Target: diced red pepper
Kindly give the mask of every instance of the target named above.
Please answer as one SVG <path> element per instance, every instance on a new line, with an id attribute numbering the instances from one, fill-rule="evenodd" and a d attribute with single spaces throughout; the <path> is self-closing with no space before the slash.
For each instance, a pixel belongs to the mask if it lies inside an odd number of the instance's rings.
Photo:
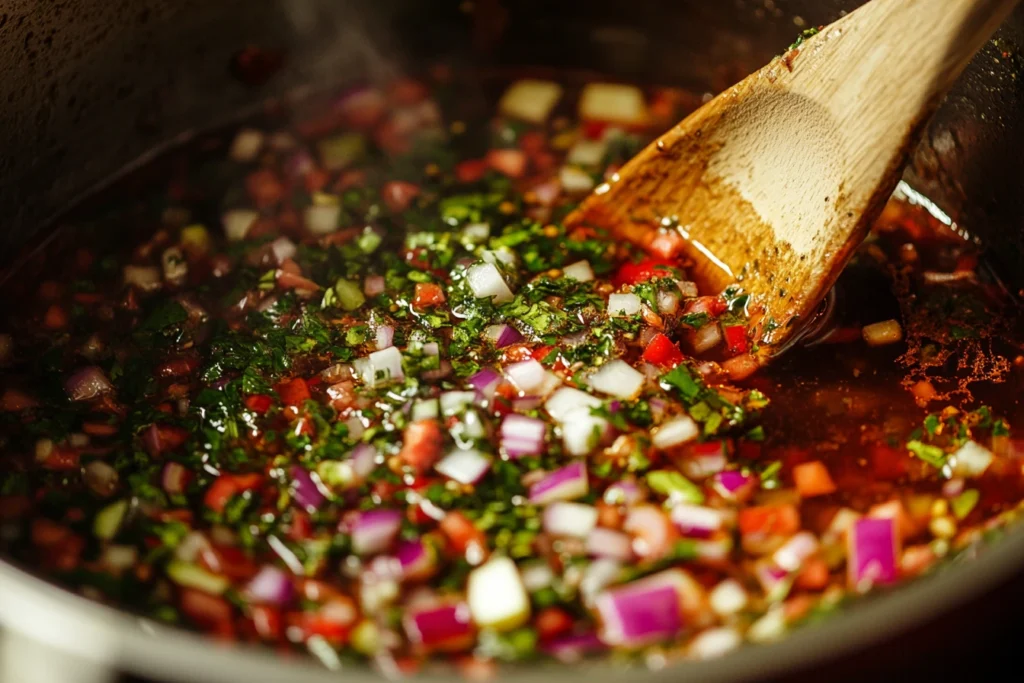
<path id="1" fill-rule="evenodd" d="M 792 504 L 776 504 L 772 505 L 753 506 L 740 510 L 738 520 L 739 529 L 743 535 L 757 535 L 790 536 L 800 529 L 800 519 L 798 509 Z"/>
<path id="2" fill-rule="evenodd" d="M 648 346 L 642 354 L 642 359 L 647 362 L 656 365 L 664 367 L 675 367 L 685 359 L 685 357 L 677 345 L 669 339 L 666 335 L 659 333 L 653 338 Z"/>
<path id="3" fill-rule="evenodd" d="M 488 152 L 486 159 L 489 166 L 495 170 L 509 177 L 514 178 L 522 177 L 526 169 L 527 159 L 525 154 L 522 150 L 514 149 L 493 149 Z"/>
<path id="4" fill-rule="evenodd" d="M 204 501 L 208 508 L 218 513 L 222 511 L 231 498 L 241 493 L 258 487 L 263 482 L 263 475 L 258 473 L 251 473 L 247 474 L 222 474 L 213 482 L 205 494 Z"/>
<path id="5" fill-rule="evenodd" d="M 613 278 L 613 282 L 616 286 L 631 285 L 647 281 L 655 277 L 665 277 L 673 275 L 670 269 L 676 266 L 674 262 L 656 258 L 646 258 L 638 262 L 627 262 L 621 265 Z"/>
<path id="6" fill-rule="evenodd" d="M 439 528 L 445 535 L 451 545 L 458 553 L 463 554 L 471 547 L 475 546 L 483 551 L 487 549 L 486 537 L 462 512 L 452 511 L 446 514 L 439 524 Z"/>
<path id="7" fill-rule="evenodd" d="M 807 498 L 830 494 L 836 491 L 836 486 L 825 464 L 821 461 L 816 460 L 801 464 L 793 468 L 793 477 L 797 490 L 802 497 Z"/>
<path id="8" fill-rule="evenodd" d="M 409 206 L 414 198 L 420 193 L 420 189 L 418 185 L 404 181 L 391 181 L 384 185 L 381 192 L 383 201 L 390 210 L 395 213 L 399 213 L 406 210 Z"/>
<path id="9" fill-rule="evenodd" d="M 269 395 L 263 394 L 255 394 L 247 396 L 243 401 L 248 409 L 260 415 L 265 414 L 271 407 L 273 403 L 273 399 Z"/>
<path id="10" fill-rule="evenodd" d="M 444 290 L 440 285 L 433 283 L 417 283 L 415 286 L 415 292 L 413 304 L 415 308 L 421 309 L 442 304 L 446 301 Z"/>
<path id="11" fill-rule="evenodd" d="M 737 355 L 747 353 L 749 349 L 749 343 L 746 326 L 740 325 L 731 325 L 723 327 L 723 333 L 726 343 L 727 350 L 730 354 Z"/>
<path id="12" fill-rule="evenodd" d="M 488 167 L 487 161 L 483 159 L 475 159 L 473 160 L 468 160 L 458 163 L 455 168 L 455 175 L 457 180 L 461 183 L 472 183 L 481 179 L 487 171 Z"/>
<path id="13" fill-rule="evenodd" d="M 297 377 L 280 383 L 275 386 L 275 391 L 285 405 L 294 406 L 301 406 L 305 401 L 310 399 L 311 395 L 306 381 L 302 378 Z"/>
<path id="14" fill-rule="evenodd" d="M 404 433 L 404 443 L 399 455 L 402 461 L 419 471 L 424 471 L 433 465 L 439 456 L 443 445 L 443 436 L 440 426 L 435 420 L 428 419 L 413 422 L 406 427 Z"/>

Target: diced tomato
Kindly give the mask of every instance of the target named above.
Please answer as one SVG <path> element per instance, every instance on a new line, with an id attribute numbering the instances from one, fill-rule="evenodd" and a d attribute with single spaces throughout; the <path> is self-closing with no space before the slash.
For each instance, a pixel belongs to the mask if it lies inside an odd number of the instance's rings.
<path id="1" fill-rule="evenodd" d="M 46 311 L 43 318 L 43 324 L 47 329 L 54 330 L 64 328 L 68 323 L 68 316 L 64 309 L 58 304 L 52 304 Z"/>
<path id="2" fill-rule="evenodd" d="M 91 436 L 111 436 L 117 433 L 119 429 L 117 425 L 99 422 L 87 422 L 82 424 L 82 432 Z"/>
<path id="3" fill-rule="evenodd" d="M 601 138 L 610 123 L 604 121 L 588 120 L 583 122 L 582 130 L 584 135 L 587 139 L 595 140 Z"/>
<path id="4" fill-rule="evenodd" d="M 80 452 L 76 449 L 66 446 L 56 446 L 50 453 L 42 463 L 43 467 L 50 470 L 63 471 L 79 469 L 80 463 Z"/>
<path id="5" fill-rule="evenodd" d="M 183 587 L 180 591 L 180 606 L 182 611 L 188 618 L 201 627 L 210 628 L 221 626 L 225 624 L 230 624 L 232 617 L 232 610 L 230 605 L 225 599 L 199 590 Z"/>
<path id="6" fill-rule="evenodd" d="M 258 473 L 251 473 L 247 474 L 222 474 L 213 482 L 205 494 L 204 501 L 207 507 L 216 512 L 222 512 L 227 503 L 235 496 L 245 491 L 251 490 L 259 486 L 263 480 L 263 475 Z"/>
<path id="7" fill-rule="evenodd" d="M 721 367 L 730 380 L 738 382 L 749 378 L 760 369 L 761 366 L 757 358 L 749 354 L 739 355 L 726 359 L 721 363 Z"/>
<path id="8" fill-rule="evenodd" d="M 828 565 L 824 559 L 816 557 L 812 557 L 807 560 L 796 579 L 796 586 L 801 589 L 805 590 L 818 591 L 822 590 L 828 586 L 830 573 Z"/>
<path id="9" fill-rule="evenodd" d="M 547 139 L 543 132 L 537 131 L 526 131 L 519 136 L 518 141 L 518 147 L 531 156 L 536 153 L 543 151 L 546 146 Z"/>
<path id="10" fill-rule="evenodd" d="M 643 353 L 641 358 L 646 362 L 664 367 L 675 367 L 685 359 L 685 357 L 677 345 L 662 333 L 658 333 L 651 341 Z"/>
<path id="11" fill-rule="evenodd" d="M 402 181 L 392 181 L 385 184 L 381 191 L 382 198 L 388 209 L 394 213 L 399 213 L 406 210 L 410 205 L 413 200 L 420 192 L 419 186 L 413 183 Z"/>
<path id="12" fill-rule="evenodd" d="M 730 325 L 723 327 L 723 334 L 725 339 L 728 352 L 733 355 L 746 354 L 749 349 L 749 343 L 746 326 L 740 325 Z"/>
<path id="13" fill-rule="evenodd" d="M 303 378 L 297 377 L 280 383 L 275 386 L 275 391 L 285 405 L 292 406 L 300 406 L 306 401 L 310 399 L 311 395 L 306 381 Z"/>
<path id="14" fill-rule="evenodd" d="M 800 529 L 800 517 L 796 506 L 789 504 L 775 504 L 771 505 L 753 506 L 740 510 L 738 520 L 740 530 L 743 535 L 757 535 L 790 536 Z"/>
<path id="15" fill-rule="evenodd" d="M 493 149 L 488 152 L 486 159 L 489 166 L 495 170 L 509 177 L 514 178 L 522 177 L 526 169 L 527 158 L 523 151 L 516 149 Z"/>
<path id="16" fill-rule="evenodd" d="M 488 167 L 488 162 L 484 159 L 465 160 L 455 166 L 455 175 L 457 180 L 461 183 L 472 183 L 481 179 L 487 171 Z"/>
<path id="17" fill-rule="evenodd" d="M 434 420 L 428 419 L 413 422 L 406 427 L 404 433 L 404 443 L 399 455 L 402 461 L 419 471 L 424 471 L 431 467 L 440 455 L 443 444 L 443 436 L 440 425 Z"/>
<path id="18" fill-rule="evenodd" d="M 277 176 L 272 170 L 264 169 L 252 173 L 248 175 L 245 182 L 247 191 L 256 206 L 260 208 L 268 207 L 278 203 L 284 198 L 285 188 Z"/>
<path id="19" fill-rule="evenodd" d="M 477 548 L 482 552 L 487 550 L 486 535 L 480 530 L 461 512 L 451 511 L 446 514 L 439 524 L 440 529 L 456 552 L 464 555 L 472 546 Z"/>
<path id="20" fill-rule="evenodd" d="M 318 613 L 305 613 L 302 621 L 305 637 L 320 636 L 333 645 L 341 645 L 348 641 L 351 631 L 351 625 L 338 622 Z"/>
<path id="21" fill-rule="evenodd" d="M 199 558 L 200 564 L 214 573 L 219 574 L 236 581 L 247 580 L 257 573 L 258 567 L 254 560 L 247 555 L 241 548 L 230 546 L 218 545 L 204 548 L 200 551 Z"/>
<path id="22" fill-rule="evenodd" d="M 874 476 L 887 480 L 899 479 L 907 474 L 909 461 L 909 456 L 905 450 L 892 447 L 882 443 L 876 443 L 869 446 L 869 458 Z"/>
<path id="23" fill-rule="evenodd" d="M 637 262 L 627 262 L 621 265 L 613 278 L 613 282 L 616 286 L 631 285 L 647 281 L 655 277 L 667 277 L 672 275 L 671 268 L 676 267 L 675 263 L 663 259 L 647 258 Z"/>
<path id="24" fill-rule="evenodd" d="M 444 290 L 440 285 L 433 283 L 417 283 L 415 286 L 415 292 L 413 304 L 414 307 L 420 309 L 443 304 L 446 300 Z"/>
<path id="25" fill-rule="evenodd" d="M 243 401 L 248 409 L 260 415 L 265 414 L 271 407 L 273 403 L 273 399 L 269 395 L 263 394 L 255 394 L 247 396 Z"/>
<path id="26" fill-rule="evenodd" d="M 801 464 L 793 468 L 793 477 L 797 490 L 802 497 L 807 498 L 831 494 L 836 491 L 836 486 L 825 464 L 819 460 Z"/>
<path id="27" fill-rule="evenodd" d="M 275 641 L 280 639 L 283 633 L 282 618 L 281 613 L 279 609 L 268 605 L 263 605 L 253 604 L 248 607 L 249 617 L 252 623 L 255 633 L 262 639 Z"/>
<path id="28" fill-rule="evenodd" d="M 712 317 L 716 317 L 722 314 L 727 309 L 727 305 L 721 298 L 717 297 L 704 296 L 692 300 L 687 303 L 684 309 L 684 313 L 689 314 L 697 314 L 704 313 Z"/>
<path id="29" fill-rule="evenodd" d="M 567 632 L 572 628 L 573 624 L 571 616 L 562 609 L 558 607 L 549 607 L 540 611 L 534 619 L 534 625 L 541 640 L 550 640 Z"/>

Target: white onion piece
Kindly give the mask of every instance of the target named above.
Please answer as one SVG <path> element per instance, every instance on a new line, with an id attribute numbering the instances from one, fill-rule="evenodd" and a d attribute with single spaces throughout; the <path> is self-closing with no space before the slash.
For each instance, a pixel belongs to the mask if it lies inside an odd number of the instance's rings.
<path id="1" fill-rule="evenodd" d="M 689 654 L 696 659 L 711 659 L 719 657 L 736 648 L 742 643 L 742 637 L 736 629 L 728 627 L 721 627 L 706 630 L 697 635 L 691 642 L 688 649 Z"/>
<path id="2" fill-rule="evenodd" d="M 720 616 L 729 616 L 740 612 L 747 606 L 748 600 L 747 592 L 739 582 L 733 579 L 725 579 L 715 586 L 709 594 L 709 603 L 712 609 Z"/>
<path id="3" fill-rule="evenodd" d="M 509 365 L 505 369 L 505 374 L 521 393 L 525 395 L 532 395 L 539 391 L 545 382 L 547 372 L 541 363 L 534 359 L 530 359 Z"/>
<path id="4" fill-rule="evenodd" d="M 400 381 L 405 378 L 402 366 L 402 355 L 396 347 L 390 347 L 385 349 L 371 353 L 368 357 L 359 359 L 353 362 L 353 367 L 367 385 L 376 387 L 393 381 Z"/>
<path id="5" fill-rule="evenodd" d="M 597 371 L 587 378 L 587 382 L 591 388 L 598 392 L 603 393 L 622 399 L 631 399 L 637 396 L 645 383 L 645 376 L 633 368 L 627 363 L 620 359 L 616 359 L 602 365 Z"/>
<path id="6" fill-rule="evenodd" d="M 581 92 L 578 109 L 579 117 L 584 120 L 611 122 L 631 126 L 645 125 L 647 118 L 647 109 L 643 93 L 639 88 L 630 85 L 607 83 L 590 83 L 585 86 Z"/>
<path id="7" fill-rule="evenodd" d="M 498 631 L 507 631 L 518 627 L 527 622 L 530 616 L 530 601 L 515 563 L 507 557 L 497 556 L 470 572 L 467 583 L 467 602 L 474 622 L 481 628 L 488 628 Z"/>
<path id="8" fill-rule="evenodd" d="M 491 464 L 489 459 L 475 449 L 454 450 L 438 462 L 435 466 L 436 471 L 452 480 L 465 485 L 474 484 L 484 477 L 490 468 Z"/>
<path id="9" fill-rule="evenodd" d="M 306 208 L 304 216 L 305 225 L 311 234 L 318 236 L 330 234 L 335 232 L 339 229 L 340 225 L 341 208 L 340 204 L 331 203 L 329 204 L 320 204 L 312 205 Z"/>
<path id="10" fill-rule="evenodd" d="M 680 304 L 680 295 L 670 291 L 658 290 L 656 297 L 658 312 L 664 315 L 673 315 L 678 312 Z"/>
<path id="11" fill-rule="evenodd" d="M 693 332 L 691 339 L 691 345 L 695 353 L 703 353 L 721 344 L 723 337 L 719 325 L 714 322 L 709 322 Z"/>
<path id="12" fill-rule="evenodd" d="M 603 403 L 597 397 L 575 388 L 563 387 L 558 390 L 545 402 L 544 407 L 554 420 L 562 423 L 570 414 L 584 410 L 589 413 L 589 409 L 598 407 Z"/>
<path id="13" fill-rule="evenodd" d="M 636 315 L 640 313 L 642 303 L 640 298 L 636 295 L 632 293 L 614 293 L 609 296 L 608 303 L 608 315 L 612 317 L 623 317 Z"/>
<path id="14" fill-rule="evenodd" d="M 957 476 L 967 478 L 979 477 L 987 470 L 994 458 L 993 453 L 973 440 L 968 440 L 953 454 L 951 460 L 953 473 Z"/>
<path id="15" fill-rule="evenodd" d="M 598 517 L 597 507 L 579 503 L 559 501 L 550 504 L 545 508 L 542 521 L 544 530 L 548 533 L 558 536 L 568 536 L 585 539 L 596 526 Z"/>
<path id="16" fill-rule="evenodd" d="M 177 247 L 169 247 L 161 254 L 161 265 L 163 272 L 164 279 L 168 282 L 174 284 L 180 284 L 186 279 L 188 272 L 188 264 L 181 249 Z"/>
<path id="17" fill-rule="evenodd" d="M 448 391 L 441 394 L 440 399 L 440 405 L 442 413 L 445 417 L 450 417 L 462 412 L 476 401 L 477 395 L 475 391 Z"/>
<path id="18" fill-rule="evenodd" d="M 594 180 L 588 173 L 577 167 L 573 166 L 563 166 L 559 172 L 559 180 L 564 192 L 568 194 L 585 194 L 590 192 L 594 188 L 595 184 Z"/>
<path id="19" fill-rule="evenodd" d="M 142 291 L 147 292 L 158 290 L 162 286 L 161 271 L 154 267 L 146 266 L 126 265 L 123 270 L 123 275 L 125 284 L 133 286 Z"/>
<path id="20" fill-rule="evenodd" d="M 223 214 L 222 218 L 222 222 L 226 238 L 230 241 L 240 241 L 245 239 L 250 228 L 260 215 L 256 211 L 245 209 L 234 209 Z"/>
<path id="21" fill-rule="evenodd" d="M 532 79 L 524 79 L 515 82 L 506 89 L 499 102 L 498 109 L 502 115 L 536 124 L 543 124 L 562 95 L 562 87 L 555 82 Z"/>
<path id="22" fill-rule="evenodd" d="M 271 251 L 278 265 L 295 256 L 297 252 L 297 247 L 288 237 L 282 236 L 275 239 L 271 244 Z"/>
<path id="23" fill-rule="evenodd" d="M 586 552 L 593 556 L 607 558 L 627 563 L 631 562 L 634 557 L 632 546 L 632 538 L 627 534 L 607 528 L 597 527 L 588 534 L 586 540 Z"/>
<path id="24" fill-rule="evenodd" d="M 244 129 L 239 131 L 232 143 L 229 153 L 230 158 L 235 161 L 245 163 L 254 161 L 257 157 L 263 146 L 265 137 L 262 131 L 251 129 Z"/>
<path id="25" fill-rule="evenodd" d="M 551 585 L 554 578 L 554 573 L 549 565 L 544 560 L 537 560 L 523 565 L 521 568 L 521 578 L 526 589 L 531 592 L 536 592 Z"/>
<path id="26" fill-rule="evenodd" d="M 513 299 L 513 293 L 494 264 L 486 263 L 481 263 L 470 268 L 467 273 L 467 279 L 469 286 L 475 297 L 480 298 L 491 298 L 495 304 L 507 303 Z"/>
<path id="27" fill-rule="evenodd" d="M 818 551 L 819 545 L 817 537 L 809 531 L 803 531 L 794 535 L 773 554 L 772 559 L 778 567 L 790 572 L 795 572 L 803 565 L 804 561 Z"/>
<path id="28" fill-rule="evenodd" d="M 426 419 L 437 419 L 440 414 L 439 403 L 438 399 L 423 399 L 415 402 L 412 407 L 410 416 L 413 421 L 420 421 Z"/>
<path id="29" fill-rule="evenodd" d="M 584 260 L 563 267 L 563 276 L 582 282 L 592 281 L 595 278 L 594 273 L 588 261 Z"/>
<path id="30" fill-rule="evenodd" d="M 604 418 L 590 414 L 590 409 L 572 412 L 562 425 L 563 446 L 569 454 L 577 456 L 587 455 L 599 445 L 609 430 L 609 423 Z"/>
<path id="31" fill-rule="evenodd" d="M 471 223 L 463 227 L 462 232 L 463 239 L 471 243 L 481 243 L 487 240 L 490 236 L 490 225 L 487 223 Z"/>
<path id="32" fill-rule="evenodd" d="M 653 434 L 652 443 L 657 449 L 668 449 L 694 440 L 700 435 L 700 428 L 693 419 L 685 415 L 678 415 L 664 422 Z"/>
<path id="33" fill-rule="evenodd" d="M 570 149 L 566 159 L 568 163 L 580 166 L 598 166 L 603 160 L 607 151 L 608 145 L 606 141 L 581 139 L 576 142 Z"/>
<path id="34" fill-rule="evenodd" d="M 506 266 L 515 267 L 518 262 L 515 252 L 507 247 L 503 246 L 493 250 L 485 250 L 481 252 L 481 258 L 483 262 L 497 266 L 501 264 Z"/>

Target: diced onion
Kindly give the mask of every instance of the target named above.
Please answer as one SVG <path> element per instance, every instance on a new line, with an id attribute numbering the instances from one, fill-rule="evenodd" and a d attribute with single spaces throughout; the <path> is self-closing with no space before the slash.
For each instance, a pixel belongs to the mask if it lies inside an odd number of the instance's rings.
<path id="1" fill-rule="evenodd" d="M 951 460 L 953 473 L 957 476 L 967 478 L 981 477 L 991 464 L 994 458 L 993 453 L 973 440 L 967 440 L 958 450 L 953 453 Z"/>
<path id="2" fill-rule="evenodd" d="M 603 365 L 593 374 L 586 379 L 591 388 L 598 392 L 608 394 L 621 399 L 631 399 L 637 397 L 645 382 L 645 376 L 633 368 L 627 363 L 619 358 L 608 362 Z"/>
<path id="3" fill-rule="evenodd" d="M 280 606 L 288 603 L 293 599 L 294 590 L 289 576 L 282 570 L 270 565 L 266 565 L 249 581 L 244 590 L 245 594 L 255 602 Z"/>
<path id="4" fill-rule="evenodd" d="M 449 418 L 462 412 L 476 401 L 477 395 L 475 391 L 448 391 L 441 394 L 440 399 L 440 404 L 442 415 Z"/>
<path id="5" fill-rule="evenodd" d="M 502 115 L 536 124 L 543 124 L 562 95 L 562 87 L 555 82 L 532 79 L 524 79 L 515 82 L 503 93 L 498 105 L 498 110 Z"/>
<path id="6" fill-rule="evenodd" d="M 695 353 L 704 353 L 716 347 L 722 343 L 723 338 L 721 330 L 719 326 L 716 322 L 709 322 L 693 332 L 691 338 L 691 344 L 692 348 Z"/>
<path id="7" fill-rule="evenodd" d="M 240 241 L 245 239 L 250 228 L 260 215 L 256 211 L 245 209 L 236 209 L 226 212 L 222 217 L 222 222 L 227 240 L 230 241 Z"/>
<path id="8" fill-rule="evenodd" d="M 772 559 L 779 568 L 790 572 L 794 572 L 800 569 L 805 561 L 819 550 L 818 540 L 812 532 L 802 531 L 793 536 L 772 555 Z"/>
<path id="9" fill-rule="evenodd" d="M 697 659 L 711 659 L 719 657 L 736 648 L 742 643 L 742 636 L 736 629 L 729 627 L 720 627 L 706 630 L 694 637 L 688 648 L 689 655 Z"/>
<path id="10" fill-rule="evenodd" d="M 684 625 L 684 616 L 681 601 L 679 578 L 683 571 L 676 569 L 670 569 L 640 580 L 606 590 L 595 598 L 594 606 L 602 625 L 601 638 L 606 644 L 633 648 L 667 640 L 677 635 Z"/>
<path id="11" fill-rule="evenodd" d="M 406 610 L 403 619 L 403 625 L 409 641 L 425 648 L 458 648 L 472 643 L 473 629 L 470 608 L 464 603 L 459 602 L 451 604 L 436 605 L 420 609 Z"/>
<path id="12" fill-rule="evenodd" d="M 306 208 L 304 215 L 305 226 L 310 233 L 317 236 L 327 235 L 335 232 L 340 228 L 341 208 L 339 203 L 313 204 Z"/>
<path id="13" fill-rule="evenodd" d="M 574 166 L 564 166 L 560 169 L 559 176 L 559 181 L 564 192 L 571 195 L 577 195 L 589 193 L 594 188 L 595 184 L 594 180 L 586 171 Z"/>
<path id="14" fill-rule="evenodd" d="M 475 297 L 490 299 L 496 304 L 507 303 L 513 299 L 513 294 L 495 265 L 488 263 L 482 263 L 471 267 L 467 273 L 467 279 L 469 286 Z"/>
<path id="15" fill-rule="evenodd" d="M 716 614 L 724 617 L 733 615 L 745 609 L 748 603 L 748 595 L 742 585 L 734 579 L 725 579 L 715 586 L 709 594 L 709 604 Z"/>
<path id="16" fill-rule="evenodd" d="M 509 413 L 503 418 L 500 429 L 501 445 L 508 457 L 515 458 L 530 455 L 539 455 L 544 452 L 547 426 L 542 420 L 513 413 Z"/>
<path id="17" fill-rule="evenodd" d="M 640 299 L 636 294 L 630 293 L 614 293 L 609 296 L 608 303 L 608 314 L 612 317 L 626 317 L 636 315 L 640 313 L 642 303 Z"/>
<path id="18" fill-rule="evenodd" d="M 595 408 L 601 405 L 601 400 L 595 396 L 574 388 L 564 387 L 559 389 L 545 402 L 544 406 L 547 411 L 556 422 L 564 422 L 569 415 L 584 411 L 589 412 L 591 408 Z"/>
<path id="19" fill-rule="evenodd" d="M 660 425 L 652 436 L 652 445 L 659 449 L 668 449 L 694 440 L 700 435 L 700 428 L 693 419 L 685 415 L 677 415 Z"/>
<path id="20" fill-rule="evenodd" d="M 578 112 L 581 119 L 586 120 L 609 122 L 630 126 L 642 126 L 648 121 L 647 109 L 643 93 L 639 88 L 631 85 L 608 83 L 589 83 L 583 89 L 580 96 Z"/>
<path id="21" fill-rule="evenodd" d="M 632 538 L 625 533 L 601 527 L 597 527 L 591 530 L 586 539 L 586 552 L 593 556 L 613 559 L 629 564 L 634 558 L 632 547 Z"/>
<path id="22" fill-rule="evenodd" d="M 698 538 L 707 538 L 723 526 L 723 516 L 718 510 L 712 508 L 687 504 L 678 504 L 671 510 L 671 518 L 673 522 L 683 535 Z"/>
<path id="23" fill-rule="evenodd" d="M 474 484 L 481 480 L 489 471 L 491 464 L 490 460 L 480 452 L 474 449 L 461 450 L 456 449 L 440 460 L 435 466 L 436 471 L 452 480 L 465 485 Z"/>
<path id="24" fill-rule="evenodd" d="M 484 331 L 484 336 L 495 344 L 496 348 L 500 349 L 522 341 L 523 337 L 515 328 L 507 324 L 489 325 Z"/>
<path id="25" fill-rule="evenodd" d="M 282 236 L 275 239 L 271 244 L 271 251 L 278 265 L 289 259 L 293 258 L 297 253 L 297 246 L 288 237 Z"/>
<path id="26" fill-rule="evenodd" d="M 102 369 L 96 366 L 88 366 L 81 369 L 71 376 L 65 383 L 65 389 L 69 399 L 73 401 L 85 401 L 93 399 L 99 396 L 113 391 L 114 387 L 107 378 Z"/>
<path id="27" fill-rule="evenodd" d="M 400 381 L 404 379 L 404 373 L 402 367 L 402 355 L 396 347 L 390 347 L 385 349 L 371 353 L 368 357 L 356 360 L 353 364 L 354 369 L 358 372 L 365 383 L 373 387 L 380 386 L 395 381 Z"/>
<path id="28" fill-rule="evenodd" d="M 584 260 L 566 266 L 562 269 L 564 277 L 574 279 L 580 282 L 588 282 L 594 279 L 594 273 L 588 261 Z"/>
<path id="29" fill-rule="evenodd" d="M 529 489 L 529 499 L 531 503 L 541 505 L 561 500 L 570 500 L 584 496 L 589 490 L 588 475 L 584 461 L 576 461 L 548 474 Z"/>
<path id="30" fill-rule="evenodd" d="M 863 337 L 869 346 L 879 346 L 886 345 L 898 342 L 902 339 L 903 334 L 900 324 L 897 320 L 892 319 L 864 326 L 862 330 Z"/>
<path id="31" fill-rule="evenodd" d="M 147 292 L 154 291 L 160 288 L 162 283 L 161 274 L 160 270 L 154 267 L 146 266 L 126 265 L 123 270 L 123 275 L 125 284 L 131 285 L 142 291 Z"/>
<path id="32" fill-rule="evenodd" d="M 548 533 L 558 536 L 569 536 L 579 538 L 585 538 L 594 530 L 597 523 L 598 511 L 594 506 L 577 503 L 560 501 L 551 504 L 544 510 L 542 522 L 544 530 Z"/>
<path id="33" fill-rule="evenodd" d="M 493 368 L 485 367 L 480 370 L 469 378 L 468 382 L 476 391 L 489 400 L 493 397 L 497 387 L 501 382 L 501 376 Z"/>
<path id="34" fill-rule="evenodd" d="M 568 454 L 578 456 L 586 455 L 596 448 L 604 439 L 609 429 L 609 424 L 606 419 L 592 414 L 588 410 L 572 413 L 562 424 L 562 430 L 563 444 Z"/>
<path id="35" fill-rule="evenodd" d="M 511 364 L 505 368 L 505 373 L 511 381 L 522 394 L 529 395 L 539 393 L 547 378 L 547 370 L 536 360 L 531 359 Z"/>
<path id="36" fill-rule="evenodd" d="M 352 526 L 351 534 L 352 550 L 358 555 L 371 555 L 379 553 L 391 546 L 398 534 L 402 521 L 402 513 L 397 510 L 378 509 L 360 512 Z"/>
<path id="37" fill-rule="evenodd" d="M 326 501 L 326 495 L 320 488 L 313 475 L 307 470 L 299 465 L 294 465 L 290 471 L 294 485 L 294 498 L 299 505 L 310 511 L 317 511 Z"/>
<path id="38" fill-rule="evenodd" d="M 568 163 L 580 166 L 591 167 L 595 167 L 601 164 L 607 152 L 608 146 L 607 142 L 602 140 L 594 140 L 580 139 L 569 149 L 566 159 Z"/>
<path id="39" fill-rule="evenodd" d="M 856 590 L 864 590 L 872 585 L 894 583 L 898 578 L 899 565 L 897 560 L 899 552 L 900 539 L 895 518 L 885 518 L 863 517 L 853 522 L 847 532 L 847 546 L 849 581 L 852 588 Z"/>
<path id="40" fill-rule="evenodd" d="M 467 583 L 467 600 L 473 620 L 478 627 L 504 631 L 512 630 L 526 623 L 530 616 L 530 602 L 517 567 L 512 560 L 506 557 L 497 556 L 470 572 Z"/>
<path id="41" fill-rule="evenodd" d="M 254 161 L 257 157 L 263 146 L 264 142 L 264 135 L 262 131 L 247 128 L 239 131 L 233 141 L 229 153 L 230 158 L 235 161 L 246 163 Z"/>

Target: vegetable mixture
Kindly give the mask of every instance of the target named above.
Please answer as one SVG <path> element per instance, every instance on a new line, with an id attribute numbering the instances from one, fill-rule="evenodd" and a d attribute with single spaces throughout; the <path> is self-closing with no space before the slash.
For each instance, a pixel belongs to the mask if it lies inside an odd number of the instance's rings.
<path id="1" fill-rule="evenodd" d="M 1003 528 L 1024 496 L 1024 443 L 1013 439 L 1017 353 L 999 290 L 979 274 L 975 247 L 907 198 L 894 201 L 840 283 L 832 315 L 774 367 L 757 369 L 742 288 L 702 292 L 683 263 L 662 257 L 681 237 L 670 225 L 639 247 L 561 218 L 645 143 L 700 103 L 687 92 L 572 80 L 469 81 L 439 69 L 429 76 L 292 104 L 271 103 L 263 116 L 238 130 L 205 136 L 91 203 L 10 282 L 0 352 L 0 548 L 5 556 L 91 598 L 226 639 L 307 650 L 328 663 L 368 659 L 386 672 L 409 672 L 451 661 L 471 676 L 487 676 L 509 661 L 611 656 L 651 663 L 721 655 L 747 641 L 765 642 L 832 612 L 850 598 L 919 575 Z"/>

